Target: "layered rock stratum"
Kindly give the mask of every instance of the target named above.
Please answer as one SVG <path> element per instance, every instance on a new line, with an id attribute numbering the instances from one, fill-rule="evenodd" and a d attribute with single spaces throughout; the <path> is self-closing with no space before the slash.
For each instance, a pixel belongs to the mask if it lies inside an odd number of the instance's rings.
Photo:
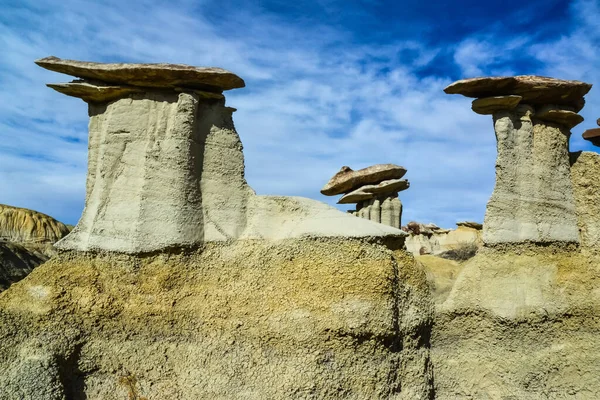
<path id="1" fill-rule="evenodd" d="M 62 238 L 69 233 L 69 228 L 64 224 L 49 216 L 39 212 L 27 209 L 0 204 L 0 241 L 5 241 L 21 243 L 54 243 Z"/>
<path id="2" fill-rule="evenodd" d="M 163 254 L 143 257 L 112 254 L 96 255 L 73 252 L 64 253 L 41 266 L 0 296 L 0 399 L 195 399 L 210 398 L 233 399 L 301 398 L 394 399 L 427 399 L 433 389 L 428 337 L 433 316 L 424 274 L 407 254 L 359 240 L 342 238 L 329 240 L 239 241 L 230 244 L 212 243 L 192 252 Z"/>
<path id="3" fill-rule="evenodd" d="M 27 209 L 0 204 L 0 291 L 7 289 L 11 284 L 24 278 L 36 267 L 56 253 L 51 245 L 69 233 L 69 227 L 49 216 L 39 212 Z"/>
<path id="4" fill-rule="evenodd" d="M 26 245 L 8 242 L 0 242 L 0 292 L 8 288 L 14 283 L 19 281 L 27 276 L 36 267 L 46 261 L 49 257 L 47 248 L 34 248 L 30 245 Z"/>

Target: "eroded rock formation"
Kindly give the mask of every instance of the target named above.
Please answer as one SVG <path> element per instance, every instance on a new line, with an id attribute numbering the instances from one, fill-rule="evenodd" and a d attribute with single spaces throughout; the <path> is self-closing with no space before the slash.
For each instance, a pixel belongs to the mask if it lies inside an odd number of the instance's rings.
<path id="1" fill-rule="evenodd" d="M 85 211 L 76 229 L 59 244 L 64 251 L 0 295 L 0 400 L 31 399 L 231 399 L 343 398 L 348 399 L 431 399 L 433 391 L 433 377 L 429 355 L 432 309 L 424 272 L 401 247 L 407 233 L 346 214 L 310 199 L 255 195 L 244 180 L 242 147 L 223 99 L 214 97 L 220 81 L 204 77 L 200 82 L 178 82 L 179 88 L 164 87 L 175 72 L 160 78 L 161 70 L 190 71 L 182 66 L 161 65 L 159 69 L 135 65 L 102 66 L 66 61 L 63 70 L 86 79 L 104 80 L 112 96 L 99 102 L 85 96 L 90 105 L 90 149 Z M 150 69 L 160 88 L 148 88 L 144 76 Z M 81 96 L 81 85 L 101 85 L 87 80 L 68 93 Z M 61 60 L 52 59 L 52 69 L 63 69 Z"/>
<path id="2" fill-rule="evenodd" d="M 584 83 L 535 77 L 485 78 L 460 81 L 445 90 L 475 97 L 516 95 L 523 99 L 511 109 L 494 109 L 493 114 L 498 146 L 496 186 L 487 208 L 483 229 L 485 245 L 464 264 L 441 268 L 429 259 L 423 260 L 436 306 L 432 345 L 436 397 L 447 399 L 461 398 L 484 399 L 592 399 L 600 389 L 600 354 L 598 350 L 600 303 L 597 288 L 600 284 L 600 258 L 594 248 L 597 240 L 595 203 L 599 196 L 597 154 L 572 155 L 570 165 L 568 149 L 569 128 L 582 119 L 574 115 L 583 105 L 583 96 L 592 86 Z"/>
<path id="3" fill-rule="evenodd" d="M 574 193 L 580 236 L 580 243 L 584 250 L 595 252 L 600 252 L 600 203 L 599 199 L 600 191 L 600 154 L 593 152 L 578 152 L 572 154 L 571 178 L 573 183 Z"/>
<path id="4" fill-rule="evenodd" d="M 350 214 L 379 223 L 397 228 L 401 227 L 402 204 L 398 197 L 398 192 L 409 189 L 409 182 L 405 179 L 401 179 L 406 172 L 406 168 L 392 164 L 379 164 L 356 171 L 347 166 L 342 167 L 321 190 L 321 193 L 330 196 L 345 193 L 339 200 L 337 204 L 357 204 L 356 210 L 350 212 Z"/>
<path id="5" fill-rule="evenodd" d="M 53 218 L 37 211 L 0 204 L 0 241 L 5 241 L 21 243 L 54 243 L 62 238 L 70 232 L 67 226 Z"/>
<path id="6" fill-rule="evenodd" d="M 63 242 L 64 251 L 0 295 L 0 400 L 29 399 L 277 399 L 300 398 L 323 399 L 588 399 L 600 392 L 600 318 L 600 264 L 597 199 L 600 195 L 600 155 L 593 153 L 567 154 L 567 181 L 563 170 L 568 126 L 580 119 L 572 115 L 583 105 L 582 85 L 544 78 L 488 78 L 464 84 L 464 93 L 487 98 L 473 105 L 481 113 L 493 112 L 499 144 L 498 181 L 485 221 L 494 227 L 503 212 L 510 222 L 502 231 L 489 231 L 491 240 L 464 264 L 431 256 L 418 256 L 418 261 L 400 247 L 408 233 L 345 214 L 309 199 L 256 196 L 244 180 L 242 149 L 223 98 L 209 76 L 167 87 L 179 72 L 155 79 L 162 87 L 143 86 L 144 74 L 160 74 L 160 68 L 189 72 L 193 67 L 162 65 L 159 69 L 143 64 L 136 79 L 136 65 L 106 66 L 68 61 L 69 72 L 88 80 L 66 90 L 90 102 L 90 158 L 86 210 L 77 231 Z M 373 215 L 362 207 L 362 216 L 380 223 L 385 214 L 396 220 L 391 202 L 379 197 L 409 185 L 400 166 L 380 166 L 355 172 L 345 167 L 324 190 L 382 209 Z M 481 230 L 481 224 L 461 221 L 455 231 L 411 222 L 405 228 L 413 236 L 450 236 L 452 232 Z M 581 237 L 559 236 L 554 225 L 561 211 L 569 230 L 573 214 Z M 560 108 L 546 107 L 552 98 Z M 52 58 L 54 69 L 63 61 Z M 219 72 L 235 83 L 230 73 Z"/>
<path id="7" fill-rule="evenodd" d="M 83 78 L 70 83 L 49 86 L 67 95 L 78 97 L 89 103 L 89 155 L 85 210 L 79 222 L 70 234 L 55 246 L 62 249 L 81 250 L 105 250 L 132 253 L 152 252 L 171 247 L 193 246 L 212 241 L 226 241 L 238 239 L 278 239 L 306 236 L 382 237 L 391 234 L 401 238 L 402 234 L 382 226 L 365 224 L 320 203 L 309 199 L 257 196 L 245 181 L 242 145 L 233 123 L 232 114 L 235 110 L 226 106 L 222 91 L 245 86 L 243 80 L 232 73 L 219 68 L 201 68 L 172 64 L 105 64 L 66 60 L 50 57 L 36 61 L 42 67 Z"/>
<path id="8" fill-rule="evenodd" d="M 457 228 L 453 230 L 441 228 L 433 224 L 421 224 L 413 221 L 401 228 L 410 234 L 405 240 L 406 250 L 415 255 L 443 255 L 449 252 L 469 251 L 473 252 L 482 246 L 482 225 L 478 223 L 465 221 L 457 223 Z"/>
<path id="9" fill-rule="evenodd" d="M 62 223 L 47 215 L 32 210 L 0 204 L 0 292 L 27 276 L 32 270 L 55 254 L 52 244 L 69 233 L 69 228 Z"/>
<path id="10" fill-rule="evenodd" d="M 38 266 L 48 260 L 47 249 L 43 248 L 34 248 L 30 245 L 25 245 L 17 243 L 7 242 L 0 241 L 0 292 L 8 288 L 14 283 L 19 281 L 24 278 Z"/>
<path id="11" fill-rule="evenodd" d="M 576 113 L 584 106 L 584 95 L 592 88 L 588 83 L 533 76 L 477 78 L 458 81 L 445 88 L 446 93 L 463 95 L 478 98 L 472 103 L 475 112 L 492 114 L 497 141 L 496 186 L 487 207 L 483 234 L 484 242 L 489 245 L 520 242 L 547 243 L 558 242 L 577 243 L 579 239 L 572 184 L 570 179 L 569 146 L 570 129 L 584 119 Z"/>

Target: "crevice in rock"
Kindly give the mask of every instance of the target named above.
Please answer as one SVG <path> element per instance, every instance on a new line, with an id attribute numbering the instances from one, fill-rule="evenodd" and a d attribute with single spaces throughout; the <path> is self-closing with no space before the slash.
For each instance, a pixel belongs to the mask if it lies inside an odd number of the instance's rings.
<path id="1" fill-rule="evenodd" d="M 78 364 L 84 343 L 77 343 L 69 356 L 65 358 L 59 358 L 58 362 L 59 374 L 59 379 L 62 384 L 66 400 L 87 400 L 88 398 L 85 392 L 85 373 L 79 369 Z"/>

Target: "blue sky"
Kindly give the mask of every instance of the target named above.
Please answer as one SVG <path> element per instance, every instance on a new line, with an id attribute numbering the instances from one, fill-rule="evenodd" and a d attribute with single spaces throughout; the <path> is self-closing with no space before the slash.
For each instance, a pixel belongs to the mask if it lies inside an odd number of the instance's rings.
<path id="1" fill-rule="evenodd" d="M 495 141 L 491 117 L 472 113 L 469 99 L 443 94 L 443 87 L 455 80 L 472 76 L 534 74 L 584 81 L 595 84 L 581 113 L 587 120 L 572 131 L 571 150 L 595 150 L 579 136 L 586 129 L 594 127 L 600 112 L 600 8 L 599 0 L 464 1 L 341 1 L 337 0 L 291 1 L 178 0 L 158 1 L 3 0 L 0 8 L 0 202 L 43 211 L 67 223 L 76 223 L 83 208 L 87 150 L 87 107 L 81 100 L 64 96 L 44 87 L 45 83 L 69 81 L 69 77 L 40 69 L 32 61 L 46 56 L 105 62 L 168 62 L 227 68 L 245 79 L 247 88 L 226 92 L 228 104 L 238 109 L 233 118 L 245 148 L 247 180 L 259 194 L 298 195 L 335 204 L 336 198 L 321 196 L 318 190 L 344 164 L 356 169 L 379 163 L 395 163 L 407 167 L 411 188 L 400 194 L 404 205 L 403 223 L 414 220 L 452 227 L 459 220 L 481 221 L 494 183 Z"/>

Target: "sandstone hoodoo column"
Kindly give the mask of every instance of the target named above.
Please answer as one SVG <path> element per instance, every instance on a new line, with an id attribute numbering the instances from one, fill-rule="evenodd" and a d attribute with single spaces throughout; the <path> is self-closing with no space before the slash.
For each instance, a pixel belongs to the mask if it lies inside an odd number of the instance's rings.
<path id="1" fill-rule="evenodd" d="M 244 81 L 233 73 L 219 68 L 201 68 L 171 64 L 109 64 L 63 60 L 53 56 L 35 61 L 44 68 L 82 78 L 69 83 L 47 85 L 63 94 L 81 98 L 89 104 L 89 150 L 85 208 L 78 224 L 70 234 L 56 245 L 60 248 L 80 250 L 98 249 L 127 252 L 145 252 L 173 246 L 194 245 L 210 239 L 236 238 L 245 226 L 245 212 L 247 197 L 253 193 L 245 181 L 242 147 L 232 121 L 232 108 L 226 107 L 222 90 L 244 87 Z"/>
<path id="2" fill-rule="evenodd" d="M 398 197 L 398 193 L 409 188 L 409 182 L 405 179 L 400 179 L 406 174 L 406 169 L 400 166 L 392 164 L 379 164 L 356 171 L 346 166 L 342 167 L 321 190 L 322 194 L 330 196 L 344 194 L 339 200 L 337 204 L 357 204 L 355 211 L 351 211 L 352 215 L 394 227 L 399 229 L 401 225 L 402 204 Z"/>
<path id="3" fill-rule="evenodd" d="M 460 80 L 443 89 L 447 94 L 459 94 L 474 98 L 472 109 L 478 114 L 492 115 L 497 139 L 496 184 L 491 198 L 487 206 L 483 232 L 484 244 L 527 242 L 545 243 L 558 242 L 578 242 L 579 238 L 572 184 L 570 179 L 569 146 L 570 129 L 584 120 L 578 113 L 584 105 L 584 96 L 592 86 L 584 82 L 563 80 L 534 76 L 517 76 L 513 77 L 491 77 Z"/>

